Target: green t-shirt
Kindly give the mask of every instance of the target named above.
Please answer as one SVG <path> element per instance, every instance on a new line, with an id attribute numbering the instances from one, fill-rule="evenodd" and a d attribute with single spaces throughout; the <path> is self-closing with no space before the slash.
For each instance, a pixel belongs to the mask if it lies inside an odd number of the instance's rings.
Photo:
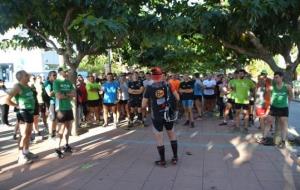
<path id="1" fill-rule="evenodd" d="M 249 79 L 236 79 L 233 85 L 234 89 L 234 97 L 235 103 L 242 104 L 249 104 L 250 95 L 251 91 L 250 90 L 256 87 L 253 81 Z"/>
<path id="2" fill-rule="evenodd" d="M 287 84 L 283 84 L 282 88 L 280 89 L 277 88 L 276 84 L 273 85 L 273 86 L 271 98 L 271 105 L 278 108 L 283 108 L 288 107 L 288 95 L 289 95 L 287 86 L 285 85 Z"/>
<path id="3" fill-rule="evenodd" d="M 98 92 L 100 89 L 100 85 L 98 83 L 94 82 L 95 83 L 87 82 L 86 84 L 87 96 L 87 100 L 99 100 L 99 96 Z M 96 91 L 93 90 L 98 90 Z"/>
<path id="4" fill-rule="evenodd" d="M 227 93 L 227 98 L 232 99 L 234 100 L 235 98 L 235 91 L 231 91 L 228 95 Z M 228 84 L 230 88 L 231 86 L 231 88 L 234 87 L 235 83 L 235 81 L 238 79 L 231 79 Z"/>
<path id="5" fill-rule="evenodd" d="M 58 79 L 54 81 L 53 86 L 53 90 L 55 94 L 59 92 L 65 95 L 73 91 L 74 90 L 74 86 L 73 86 L 72 82 L 66 79 Z M 58 110 L 61 111 L 72 110 L 71 100 L 70 98 L 62 99 L 58 100 L 56 97 L 56 101 L 55 105 L 57 112 Z"/>
<path id="6" fill-rule="evenodd" d="M 20 109 L 33 110 L 35 109 L 35 104 L 36 102 L 33 91 L 30 87 L 19 84 L 18 84 L 21 90 L 21 92 L 15 96 L 16 101 L 19 106 Z"/>

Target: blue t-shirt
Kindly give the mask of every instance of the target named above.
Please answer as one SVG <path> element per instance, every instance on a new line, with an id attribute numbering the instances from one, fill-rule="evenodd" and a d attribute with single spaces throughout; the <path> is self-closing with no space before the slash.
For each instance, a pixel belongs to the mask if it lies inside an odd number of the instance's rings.
<path id="1" fill-rule="evenodd" d="M 194 82 L 194 95 L 200 96 L 201 95 L 202 96 L 203 95 L 202 90 L 202 86 L 201 88 L 202 83 L 200 79 L 196 79 Z"/>
<path id="2" fill-rule="evenodd" d="M 106 82 L 102 85 L 102 89 L 104 94 L 103 101 L 103 103 L 115 104 L 117 100 L 117 92 L 119 88 L 120 88 L 119 83 L 114 81 L 110 82 L 106 81 L 108 82 Z"/>

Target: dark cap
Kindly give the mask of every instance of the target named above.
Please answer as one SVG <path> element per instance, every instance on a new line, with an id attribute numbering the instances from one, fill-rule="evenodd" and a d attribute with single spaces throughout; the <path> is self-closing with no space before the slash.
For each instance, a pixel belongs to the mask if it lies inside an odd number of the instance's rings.
<path id="1" fill-rule="evenodd" d="M 268 75 L 267 71 L 266 70 L 262 70 L 260 74 L 261 75 Z"/>
<path id="2" fill-rule="evenodd" d="M 58 73 L 62 71 L 66 72 L 70 70 L 69 69 L 65 67 L 59 67 L 58 69 Z"/>
<path id="3" fill-rule="evenodd" d="M 151 74 L 154 75 L 162 75 L 163 74 L 161 69 L 158 67 L 155 67 L 151 68 Z"/>

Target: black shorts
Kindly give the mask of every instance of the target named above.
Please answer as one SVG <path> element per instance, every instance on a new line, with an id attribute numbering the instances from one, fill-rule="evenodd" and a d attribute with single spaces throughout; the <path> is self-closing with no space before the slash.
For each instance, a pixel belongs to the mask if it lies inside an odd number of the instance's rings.
<path id="1" fill-rule="evenodd" d="M 235 109 L 240 110 L 241 109 L 245 110 L 249 110 L 249 104 L 243 104 L 235 103 Z"/>
<path id="2" fill-rule="evenodd" d="M 20 110 L 18 110 L 17 113 L 17 119 L 19 122 L 32 123 L 33 123 L 34 117 L 34 110 L 22 109 Z"/>
<path id="3" fill-rule="evenodd" d="M 57 116 L 57 120 L 59 123 L 63 123 L 71 121 L 74 119 L 73 115 L 73 111 L 71 110 L 68 110 L 64 111 L 57 111 L 56 116 Z"/>
<path id="4" fill-rule="evenodd" d="M 39 115 L 39 104 L 35 104 L 35 107 L 33 115 L 36 116 L 34 115 Z"/>
<path id="5" fill-rule="evenodd" d="M 204 95 L 204 99 L 215 99 L 217 97 L 214 95 Z"/>
<path id="6" fill-rule="evenodd" d="M 124 105 L 128 104 L 128 100 L 119 100 L 119 102 L 118 103 L 122 105 Z"/>
<path id="7" fill-rule="evenodd" d="M 130 98 L 128 101 L 129 108 L 130 107 L 141 107 L 142 102 L 142 98 L 140 97 L 136 98 Z"/>
<path id="8" fill-rule="evenodd" d="M 194 100 L 200 100 L 198 101 L 202 102 L 202 95 L 194 95 Z"/>
<path id="9" fill-rule="evenodd" d="M 165 127 L 166 131 L 167 129 L 168 131 L 173 129 L 173 122 L 167 122 L 163 119 L 154 119 L 152 118 L 153 125 L 156 130 L 156 131 L 161 132 L 162 132 L 164 127 Z"/>
<path id="10" fill-rule="evenodd" d="M 289 111 L 288 107 L 280 108 L 271 106 L 270 109 L 270 115 L 276 117 L 288 117 L 289 115 Z"/>
<path id="11" fill-rule="evenodd" d="M 39 111 L 39 113 L 46 113 L 46 104 L 44 103 L 40 103 L 38 107 Z"/>
<path id="12" fill-rule="evenodd" d="M 112 103 L 103 103 L 103 106 L 110 107 L 116 106 L 116 104 Z"/>
<path id="13" fill-rule="evenodd" d="M 235 103 L 234 99 L 229 98 L 227 101 L 227 103 L 229 103 L 233 106 Z"/>
<path id="14" fill-rule="evenodd" d="M 87 107 L 99 107 L 100 105 L 100 101 L 98 100 L 88 100 L 86 103 Z"/>

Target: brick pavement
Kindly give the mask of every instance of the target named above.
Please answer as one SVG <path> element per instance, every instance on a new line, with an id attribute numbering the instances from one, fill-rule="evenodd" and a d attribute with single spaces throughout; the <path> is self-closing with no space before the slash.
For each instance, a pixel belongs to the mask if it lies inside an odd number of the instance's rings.
<path id="1" fill-rule="evenodd" d="M 31 147 L 32 152 L 39 154 L 40 158 L 31 165 L 23 166 L 16 166 L 16 141 L 10 140 L 12 133 L 12 128 L 0 131 L 0 189 L 54 189 L 73 190 L 77 189 L 122 190 L 223 190 L 263 190 L 300 189 L 300 168 L 296 163 L 288 150 L 279 150 L 274 147 L 260 146 L 255 143 L 254 134 L 257 130 L 253 126 L 250 130 L 250 134 L 246 135 L 232 131 L 227 127 L 217 126 L 220 121 L 215 118 L 196 121 L 196 128 L 192 129 L 182 125 L 183 121 L 176 125 L 176 129 L 179 140 L 179 163 L 175 166 L 170 164 L 165 168 L 155 166 L 153 162 L 158 156 L 150 127 L 144 128 L 139 128 L 129 131 L 122 129 L 116 129 L 112 127 L 104 128 L 99 127 L 91 129 L 86 133 L 76 137 L 71 137 L 71 141 L 75 151 L 72 156 L 67 156 L 61 160 L 57 159 L 53 153 L 53 141 L 46 141 L 36 144 Z M 166 138 L 166 157 L 169 161 L 172 156 L 171 148 Z"/>

